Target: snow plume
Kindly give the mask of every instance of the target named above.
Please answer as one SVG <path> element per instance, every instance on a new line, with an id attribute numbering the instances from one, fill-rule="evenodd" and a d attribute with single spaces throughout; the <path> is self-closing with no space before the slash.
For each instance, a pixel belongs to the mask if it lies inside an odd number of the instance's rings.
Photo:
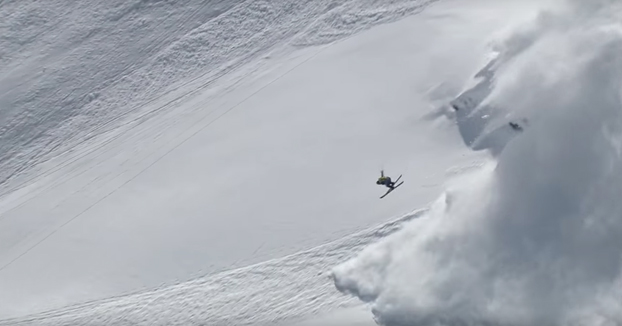
<path id="1" fill-rule="evenodd" d="M 460 181 L 432 205 L 426 216 L 411 222 L 400 231 L 365 249 L 355 258 L 336 267 L 333 276 L 337 288 L 372 303 L 377 321 L 384 325 L 616 325 L 622 324 L 622 155 L 622 30 L 619 5 L 612 1 L 585 1 L 575 0 L 539 16 L 533 25 L 509 36 L 496 47 L 500 52 L 495 65 L 493 89 L 481 105 L 502 108 L 515 116 L 527 118 L 530 124 L 509 142 L 491 165 Z"/>

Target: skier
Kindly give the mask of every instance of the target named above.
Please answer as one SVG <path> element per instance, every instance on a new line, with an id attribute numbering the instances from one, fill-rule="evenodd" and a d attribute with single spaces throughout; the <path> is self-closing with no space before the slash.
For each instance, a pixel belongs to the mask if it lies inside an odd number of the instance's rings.
<path id="1" fill-rule="evenodd" d="M 390 177 L 386 176 L 384 176 L 384 173 L 382 169 L 381 171 L 381 175 L 378 179 L 376 183 L 376 184 L 380 185 L 384 185 L 389 188 L 393 189 L 394 187 L 395 182 L 392 181 Z"/>
<path id="2" fill-rule="evenodd" d="M 517 123 L 510 121 L 509 124 L 511 128 L 517 131 L 523 131 L 523 128 Z"/>

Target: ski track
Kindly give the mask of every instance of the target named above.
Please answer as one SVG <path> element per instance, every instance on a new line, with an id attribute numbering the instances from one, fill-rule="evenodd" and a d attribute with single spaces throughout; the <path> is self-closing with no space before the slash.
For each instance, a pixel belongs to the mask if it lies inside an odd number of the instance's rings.
<path id="1" fill-rule="evenodd" d="M 113 325 L 117 326 L 134 325 L 211 325 L 215 326 L 236 325 L 268 325 L 313 314 L 356 305 L 356 300 L 338 292 L 330 281 L 327 271 L 338 263 L 351 258 L 358 252 L 376 241 L 400 230 L 404 223 L 425 214 L 426 210 L 418 210 L 378 227 L 372 228 L 309 250 L 257 264 L 154 290 L 84 304 L 21 318 L 1 320 L 0 325 L 22 326 L 27 325 L 68 325 Z"/>

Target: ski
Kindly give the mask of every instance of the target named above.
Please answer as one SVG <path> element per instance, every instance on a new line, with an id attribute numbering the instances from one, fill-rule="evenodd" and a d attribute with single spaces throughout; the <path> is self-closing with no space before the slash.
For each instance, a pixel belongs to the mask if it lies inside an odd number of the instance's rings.
<path id="1" fill-rule="evenodd" d="M 394 190 L 404 183 L 404 181 L 400 182 L 400 183 L 395 185 L 394 187 L 389 189 L 385 194 L 380 197 L 380 199 L 382 199 Z M 397 180 L 396 178 L 396 183 L 399 179 L 399 176 Z M 400 176 L 401 178 L 401 175 Z"/>
<path id="2" fill-rule="evenodd" d="M 399 177 L 393 182 L 396 183 L 401 179 L 402 175 L 397 176 Z"/>

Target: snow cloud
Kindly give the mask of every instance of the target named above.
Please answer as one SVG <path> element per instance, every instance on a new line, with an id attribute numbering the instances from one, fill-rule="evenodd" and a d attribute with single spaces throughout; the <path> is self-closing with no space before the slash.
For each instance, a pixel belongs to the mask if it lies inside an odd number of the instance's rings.
<path id="1" fill-rule="evenodd" d="M 372 303 L 375 317 L 382 325 L 610 325 L 622 323 L 622 109 L 622 28 L 619 2 L 571 0 L 543 13 L 530 25 L 510 34 L 494 47 L 499 54 L 494 71 L 494 88 L 482 104 L 501 108 L 529 120 L 529 126 L 508 144 L 494 162 L 481 170 L 460 180 L 443 194 L 424 217 L 410 222 L 400 231 L 363 250 L 357 257 L 336 267 L 333 276 L 337 288 Z"/>

